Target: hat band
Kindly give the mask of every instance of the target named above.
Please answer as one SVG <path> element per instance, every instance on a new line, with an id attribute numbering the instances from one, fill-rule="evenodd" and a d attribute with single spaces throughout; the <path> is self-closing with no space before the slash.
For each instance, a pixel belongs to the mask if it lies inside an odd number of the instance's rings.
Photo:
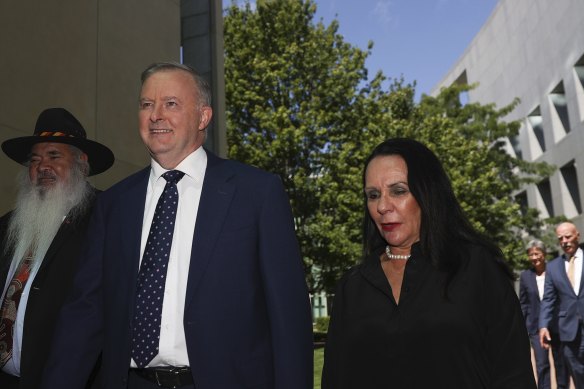
<path id="1" fill-rule="evenodd" d="M 47 136 L 58 137 L 62 136 L 69 137 L 74 137 L 76 136 L 72 135 L 57 131 L 44 131 L 40 133 L 39 136 Z"/>

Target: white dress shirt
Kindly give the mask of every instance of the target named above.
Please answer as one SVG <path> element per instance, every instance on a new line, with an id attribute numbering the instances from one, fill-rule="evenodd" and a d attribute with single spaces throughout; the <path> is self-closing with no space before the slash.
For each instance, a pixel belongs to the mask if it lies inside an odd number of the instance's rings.
<path id="1" fill-rule="evenodd" d="M 186 174 L 177 184 L 179 199 L 175 227 L 167 271 L 161 321 L 159 353 L 146 367 L 161 366 L 189 366 L 183 322 L 186 292 L 194 231 L 207 162 L 207 155 L 203 148 L 199 147 L 179 164 L 174 170 L 178 170 Z M 143 255 L 153 217 L 158 200 L 166 184 L 166 180 L 160 176 L 167 171 L 155 161 L 151 159 L 151 171 L 147 190 L 141 240 L 140 261 Z M 137 366 L 132 359 L 131 367 Z"/>
<path id="2" fill-rule="evenodd" d="M 575 294 L 578 295 L 579 290 L 582 276 L 583 253 L 582 249 L 578 248 L 575 255 L 574 268 L 574 286 L 573 284 Z M 569 263 L 569 259 L 565 253 L 563 255 L 565 262 L 565 269 L 567 274 Z"/>
<path id="3" fill-rule="evenodd" d="M 539 300 L 541 301 L 543 298 L 544 293 L 545 277 L 545 272 L 544 272 L 540 275 L 536 275 L 536 284 L 537 284 Z"/>

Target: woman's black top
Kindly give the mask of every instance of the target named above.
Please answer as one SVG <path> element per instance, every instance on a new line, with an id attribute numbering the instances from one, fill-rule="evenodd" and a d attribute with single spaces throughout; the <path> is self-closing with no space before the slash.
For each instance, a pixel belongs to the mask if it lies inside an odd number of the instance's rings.
<path id="1" fill-rule="evenodd" d="M 489 252 L 478 245 L 463 245 L 464 260 L 462 266 L 449 284 L 447 297 L 444 296 L 445 273 L 439 271 L 420 255 L 419 246 L 415 245 L 411 257 L 406 264 L 399 305 L 395 301 L 380 263 L 381 250 L 347 272 L 339 283 L 334 300 L 325 353 L 322 389 L 367 389 L 488 388 L 531 389 L 536 387 L 531 362 L 529 341 L 518 299 L 511 282 Z"/>

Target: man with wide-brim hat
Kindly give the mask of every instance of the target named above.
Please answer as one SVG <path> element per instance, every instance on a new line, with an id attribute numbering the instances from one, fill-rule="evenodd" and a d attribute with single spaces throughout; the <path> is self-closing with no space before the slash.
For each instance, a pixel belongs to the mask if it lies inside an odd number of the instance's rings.
<path id="1" fill-rule="evenodd" d="M 33 135 L 9 139 L 2 143 L 2 149 L 8 157 L 21 164 L 26 165 L 29 161 L 32 146 L 38 143 L 45 143 L 49 142 L 67 144 L 75 146 L 87 155 L 90 168 L 89 176 L 95 175 L 103 172 L 110 168 L 114 161 L 114 156 L 111 150 L 105 146 L 97 142 L 87 139 L 85 130 L 79 121 L 69 112 L 63 108 L 50 108 L 43 111 L 38 117 Z"/>
<path id="2" fill-rule="evenodd" d="M 17 181 L 18 193 L 14 209 L 0 219 L 0 389 L 32 389 L 38 387 L 49 351 L 58 313 L 71 287 L 83 239 L 97 192 L 87 181 L 87 177 L 104 172 L 112 166 L 114 157 L 110 149 L 100 143 L 87 139 L 86 131 L 78 120 L 64 108 L 48 108 L 39 115 L 32 135 L 7 140 L 0 146 L 6 155 L 26 168 L 19 173 Z"/>

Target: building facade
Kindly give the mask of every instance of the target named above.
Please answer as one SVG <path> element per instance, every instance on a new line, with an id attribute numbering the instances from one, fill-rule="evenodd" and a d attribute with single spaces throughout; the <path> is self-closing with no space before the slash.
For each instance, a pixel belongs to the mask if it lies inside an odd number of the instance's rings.
<path id="1" fill-rule="evenodd" d="M 584 2 L 579 0 L 543 1 L 518 0 L 500 0 L 487 21 L 460 58 L 430 94 L 436 95 L 441 87 L 458 83 L 479 84 L 467 95 L 469 102 L 494 103 L 500 108 L 513 102 L 518 97 L 521 103 L 504 119 L 508 121 L 518 120 L 521 124 L 518 138 L 508 140 L 508 151 L 518 157 L 528 161 L 544 161 L 557 167 L 557 171 L 549 178 L 537 184 L 527 186 L 517 196 L 517 201 L 539 210 L 541 217 L 564 216 L 575 222 L 580 230 L 584 231 L 583 203 L 584 199 L 584 76 L 584 24 L 581 19 L 584 14 Z"/>

